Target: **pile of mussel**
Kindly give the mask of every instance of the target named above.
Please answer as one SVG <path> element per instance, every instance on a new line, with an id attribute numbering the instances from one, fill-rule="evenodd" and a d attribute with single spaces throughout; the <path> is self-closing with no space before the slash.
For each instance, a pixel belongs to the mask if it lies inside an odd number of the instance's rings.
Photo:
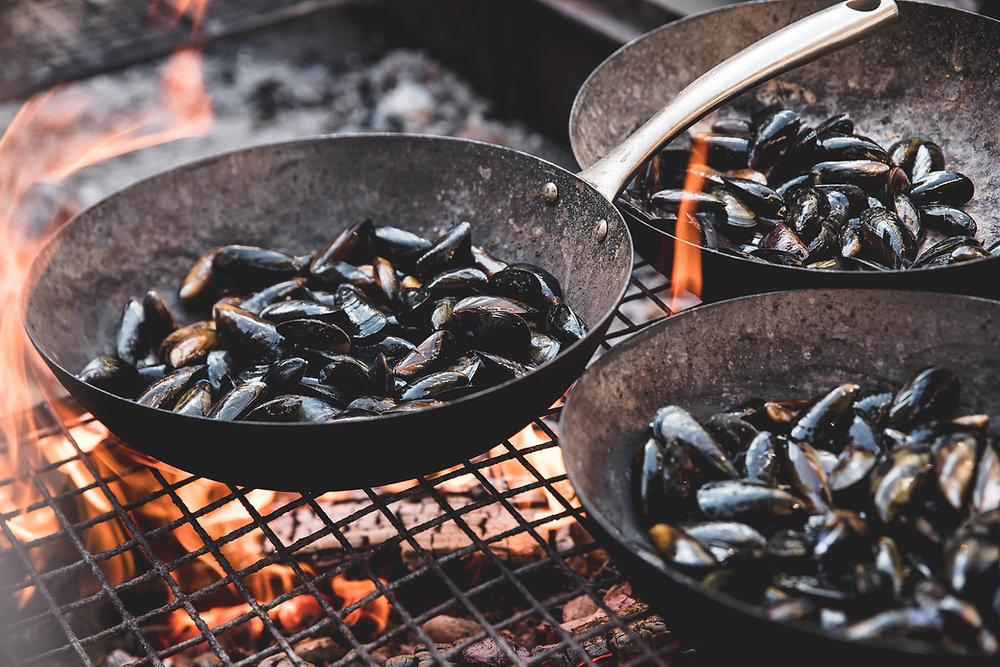
<path id="1" fill-rule="evenodd" d="M 749 260 L 826 270 L 896 270 L 943 265 L 986 257 L 1000 252 L 997 242 L 985 247 L 977 237 L 977 222 L 961 208 L 974 196 L 974 184 L 967 176 L 948 167 L 941 147 L 930 138 L 908 136 L 885 148 L 859 132 L 848 114 L 838 114 L 812 127 L 791 109 L 766 107 L 748 119 L 722 118 L 712 123 L 710 131 L 693 133 L 688 148 L 667 147 L 651 159 L 617 201 L 625 212 L 657 228 L 686 239 L 700 238 L 701 245 Z M 689 226 L 686 235 L 677 230 L 677 223 Z"/>
<path id="2" fill-rule="evenodd" d="M 678 404 L 663 406 L 652 417 L 647 440 L 637 447 L 631 466 L 633 501 L 649 537 L 666 561 L 708 585 L 763 607 L 771 619 L 812 621 L 851 640 L 904 637 L 942 650 L 977 655 L 1000 654 L 1000 449 L 986 415 L 958 413 L 960 379 L 949 367 L 933 366 L 921 369 L 900 387 L 868 386 L 849 381 L 807 398 L 751 399 L 699 420 Z"/>
<path id="3" fill-rule="evenodd" d="M 339 234 L 318 251 L 300 257 L 257 246 L 233 245 L 211 248 L 196 261 L 180 285 L 178 297 L 185 307 L 203 317 L 181 327 L 160 293 L 152 290 L 125 303 L 112 350 L 93 359 L 78 374 L 79 379 L 140 404 L 187 415 L 223 420 L 319 422 L 421 409 L 515 378 L 548 361 L 587 332 L 585 324 L 565 302 L 559 281 L 544 268 L 528 263 L 506 263 L 472 243 L 470 223 L 461 222 L 433 241 L 399 228 L 364 220 Z"/>

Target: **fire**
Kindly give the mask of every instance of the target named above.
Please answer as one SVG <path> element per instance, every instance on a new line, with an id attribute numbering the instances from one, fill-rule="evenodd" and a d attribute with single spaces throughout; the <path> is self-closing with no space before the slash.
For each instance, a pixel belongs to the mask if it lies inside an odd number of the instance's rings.
<path id="1" fill-rule="evenodd" d="M 559 447 L 533 448 L 549 440 L 546 434 L 533 423 L 511 438 L 511 443 L 515 448 L 525 451 L 524 458 L 532 470 L 527 470 L 524 465 L 517 461 L 506 461 L 500 464 L 499 473 L 512 485 L 536 481 L 538 477 L 549 480 L 565 476 L 566 470 Z M 568 479 L 562 479 L 551 483 L 556 493 L 543 486 L 541 490 L 545 500 L 536 511 L 534 517 L 536 521 L 551 516 L 564 515 L 539 525 L 541 529 L 550 532 L 576 521 L 573 516 L 564 514 L 567 509 L 555 494 L 569 500 L 571 507 L 579 507 L 579 502 Z"/>
<path id="2" fill-rule="evenodd" d="M 344 619 L 345 623 L 352 626 L 362 623 L 369 625 L 374 636 L 380 633 L 385 629 L 389 617 L 390 605 L 386 596 L 378 595 L 369 602 L 349 613 Z M 355 605 L 376 593 L 377 588 L 371 580 L 352 580 L 342 576 L 338 576 L 331 581 L 332 593 L 343 600 L 341 607 L 347 608 Z"/>
<path id="3" fill-rule="evenodd" d="M 94 556 L 108 584 L 114 587 L 134 579 L 152 561 L 168 564 L 170 582 L 186 594 L 212 591 L 193 600 L 196 611 L 211 628 L 233 623 L 230 638 L 255 642 L 268 630 L 258 608 L 285 633 L 306 627 L 332 609 L 348 609 L 344 622 L 377 634 L 390 623 L 391 601 L 373 581 L 340 574 L 325 583 L 304 563 L 285 564 L 264 553 L 265 536 L 259 518 L 288 500 L 287 494 L 258 490 L 243 490 L 191 476 L 129 449 L 99 423 L 77 413 L 27 340 L 20 317 L 20 293 L 29 268 L 45 238 L 70 216 L 59 212 L 40 230 L 27 202 L 36 185 L 59 182 L 90 165 L 129 152 L 210 131 L 214 112 L 203 79 L 200 50 L 189 48 L 175 52 L 163 68 L 160 103 L 133 112 L 96 132 L 82 133 L 78 119 L 88 112 L 88 100 L 73 86 L 56 88 L 29 99 L 0 138 L 0 237 L 8 241 L 0 247 L 0 439 L 0 479 L 13 480 L 0 484 L 0 507 L 12 539 L 26 546 L 35 567 L 42 574 L 53 568 L 46 549 L 32 545 L 67 532 L 66 521 L 88 526 L 77 531 L 85 549 Z M 565 474 L 558 447 L 535 447 L 547 440 L 544 432 L 530 426 L 510 440 L 533 471 L 512 458 L 483 471 L 492 482 L 510 488 Z M 202 635 L 186 609 L 176 609 L 154 628 L 153 643 L 173 645 Z M 149 14 L 175 22 L 188 15 L 196 32 L 203 23 L 207 4 L 205 0 L 154 0 Z M 536 520 L 566 512 L 564 506 L 544 487 L 529 498 L 514 497 L 513 502 L 536 510 Z M 69 517 L 60 515 L 43 488 L 77 489 Z M 44 400 L 65 425 L 65 431 L 33 420 L 33 408 Z M 92 575 L 80 572 L 80 598 L 97 593 Z M 27 605 L 36 593 L 33 585 L 21 588 L 18 601 Z M 166 601 L 175 596 L 164 579 L 154 579 Z M 567 480 L 553 483 L 563 497 L 573 497 Z M 541 525 L 551 531 L 572 519 L 563 517 Z M 473 475 L 461 475 L 446 484 L 473 484 Z M 414 481 L 381 488 L 379 493 L 395 493 Z M 490 456 L 508 453 L 507 445 L 501 445 Z M 0 534 L 0 548 L 11 547 L 10 541 Z M 135 540 L 139 546 L 121 551 L 121 546 Z"/>
<path id="4" fill-rule="evenodd" d="M 52 461 L 67 453 L 64 447 L 50 444 L 19 449 L 39 429 L 30 416 L 32 407 L 45 395 L 60 413 L 56 385 L 28 341 L 20 319 L 19 302 L 21 287 L 42 240 L 64 219 L 56 218 L 46 229 L 38 230 L 25 197 L 39 184 L 61 181 L 84 167 L 124 153 L 183 137 L 206 134 L 212 122 L 211 104 L 202 83 L 198 53 L 182 50 L 172 56 L 164 73 L 164 100 L 160 105 L 136 112 L 123 127 L 105 129 L 95 135 L 82 136 L 72 121 L 85 111 L 82 95 L 70 88 L 57 88 L 33 97 L 24 105 L 0 139 L 0 236 L 7 241 L 0 249 L 0 375 L 5 391 L 0 394 L 0 437 L 8 446 L 4 470 L 11 476 L 43 460 Z M 23 483 L 4 487 L 0 493 L 0 502 L 7 510 L 30 504 L 34 491 L 23 476 Z"/>
<path id="5" fill-rule="evenodd" d="M 161 101 L 114 120 L 108 118 L 98 130 L 84 130 L 80 119 L 87 113 L 89 100 L 73 86 L 58 87 L 30 98 L 0 138 L 0 237 L 6 241 L 0 248 L 0 376 L 5 390 L 0 393 L 0 437 L 6 446 L 0 465 L 4 479 L 14 480 L 0 486 L 0 511 L 12 516 L 6 522 L 14 539 L 27 543 L 56 534 L 62 529 L 61 521 L 30 472 L 64 462 L 46 473 L 40 483 L 86 489 L 75 498 L 79 515 L 85 519 L 114 513 L 113 497 L 121 506 L 161 485 L 135 478 L 137 458 L 110 438 L 103 426 L 95 422 L 70 428 L 68 435 L 43 433 L 45 426 L 35 423 L 31 409 L 46 399 L 56 415 L 77 423 L 79 416 L 63 403 L 63 393 L 31 347 L 20 320 L 20 291 L 35 255 L 45 239 L 69 215 L 55 215 L 42 229 L 28 203 L 32 190 L 40 184 L 59 182 L 89 165 L 122 154 L 185 137 L 207 135 L 214 117 L 203 79 L 199 50 L 182 48 L 168 59 L 162 75 Z M 99 555 L 128 541 L 127 529 L 113 518 L 80 531 L 86 549 Z M 99 560 L 101 568 L 112 585 L 124 582 L 137 571 L 136 553 L 129 551 Z M 167 501 L 144 504 L 154 516 L 135 514 L 135 522 L 147 528 L 179 517 L 176 503 L 168 510 Z M 175 20 L 190 13 L 197 32 L 207 4 L 190 2 L 175 8 Z M 198 494 L 211 499 L 212 489 L 196 491 L 191 484 L 175 492 L 183 503 L 200 508 L 202 499 L 189 497 Z M 228 505 L 204 517 L 221 531 L 234 520 Z M 190 524 L 175 531 L 182 548 L 193 549 L 198 541 Z M 31 598 L 34 588 L 22 588 L 20 598 L 22 605 Z M 31 549 L 32 558 L 44 560 L 46 549 Z M 102 487 L 97 478 L 106 475 L 115 480 Z M 0 546 L 11 546 L 2 537 Z"/>
<path id="6" fill-rule="evenodd" d="M 669 307 L 673 313 L 699 304 L 702 290 L 701 241 L 698 229 L 693 225 L 685 224 L 688 217 L 693 219 L 696 212 L 696 205 L 692 200 L 686 199 L 682 201 L 677 215 L 676 238 L 671 279 L 671 294 Z M 688 169 L 683 188 L 685 192 L 697 193 L 701 191 L 704 179 L 698 170 Z M 694 142 L 691 149 L 690 166 L 708 164 L 707 156 L 708 146 L 706 142 Z"/>
<path id="7" fill-rule="evenodd" d="M 14 540 L 28 545 L 61 533 L 64 522 L 33 479 L 32 471 L 46 469 L 44 484 L 84 490 L 75 496 L 76 521 L 92 520 L 93 525 L 78 531 L 86 549 L 96 557 L 103 574 L 112 587 L 127 582 L 146 567 L 144 556 L 172 565 L 170 575 L 182 592 L 192 594 L 221 581 L 241 581 L 275 624 L 287 631 L 307 626 L 325 614 L 324 603 L 336 608 L 355 607 L 344 620 L 380 632 L 388 623 L 390 604 L 371 581 L 353 581 L 339 574 L 317 598 L 316 593 L 289 594 L 316 576 L 307 565 L 267 562 L 259 517 L 277 504 L 279 495 L 274 491 L 243 490 L 191 476 L 133 451 L 111 435 L 101 423 L 83 418 L 64 399 L 64 393 L 31 347 L 20 320 L 19 297 L 29 268 L 45 237 L 69 216 L 57 215 L 45 229 L 32 232 L 34 216 L 26 202 L 37 184 L 59 182 L 87 166 L 129 152 L 181 138 L 208 134 L 214 116 L 203 78 L 199 49 L 181 49 L 169 57 L 161 77 L 161 100 L 96 133 L 83 133 L 77 120 L 88 111 L 88 100 L 74 87 L 55 88 L 27 101 L 0 139 L 0 235 L 8 241 L 0 247 L 0 380 L 0 437 L 6 445 L 0 478 L 16 480 L 0 485 L 0 507 Z M 200 617 L 213 628 L 236 620 L 232 635 L 253 641 L 265 631 L 263 619 L 231 582 L 194 601 Z M 180 608 L 154 629 L 154 643 L 177 643 L 202 634 L 186 611 Z M 196 32 L 200 27 L 208 3 L 202 0 L 155 1 L 150 8 L 151 17 L 167 15 L 173 24 L 188 14 Z M 70 428 L 64 433 L 33 421 L 32 408 L 44 400 Z M 29 549 L 38 571 L 50 569 L 45 548 Z M 97 592 L 91 576 L 80 574 L 80 597 Z M 148 536 L 141 547 L 113 554 L 136 534 Z M 27 585 L 18 594 L 22 606 L 31 600 L 36 588 Z M 174 594 L 160 581 L 164 598 Z M 0 547 L 11 546 L 0 535 Z M 123 522 L 123 508 L 131 508 Z"/>

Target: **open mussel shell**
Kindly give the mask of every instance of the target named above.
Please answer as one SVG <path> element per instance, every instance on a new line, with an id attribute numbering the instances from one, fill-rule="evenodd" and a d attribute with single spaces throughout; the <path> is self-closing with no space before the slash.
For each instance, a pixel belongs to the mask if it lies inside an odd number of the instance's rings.
<path id="1" fill-rule="evenodd" d="M 896 403 L 878 388 L 904 386 L 922 367 L 947 366 L 963 380 L 955 414 L 986 415 L 994 425 L 1000 422 L 1000 389 L 995 380 L 1000 372 L 1000 302 L 967 296 L 896 290 L 805 289 L 754 295 L 702 305 L 660 321 L 620 343 L 594 362 L 570 390 L 560 420 L 561 448 L 570 479 L 595 533 L 640 596 L 662 614 L 677 638 L 690 641 L 706 664 L 741 664 L 755 658 L 768 665 L 820 664 L 995 665 L 996 656 L 964 655 L 901 638 L 852 640 L 815 622 L 770 619 L 764 609 L 705 586 L 657 556 L 632 493 L 636 465 L 632 457 L 649 436 L 651 420 L 664 405 L 679 405 L 700 421 L 742 402 L 748 407 L 739 418 L 754 421 L 764 408 L 750 400 L 820 396 L 845 383 L 863 384 L 866 409 L 875 413 L 891 409 L 903 421 L 912 405 L 929 405 L 932 400 L 953 400 L 948 391 L 932 396 L 920 380 Z M 865 464 L 863 423 L 855 437 L 858 467 Z M 844 487 L 836 493 L 850 493 L 851 470 L 839 473 Z"/>
<path id="2" fill-rule="evenodd" d="M 805 125 L 815 128 L 818 140 L 812 159 L 826 161 L 816 182 L 821 184 L 846 171 L 863 188 L 900 187 L 900 176 L 914 182 L 920 206 L 933 203 L 962 208 L 977 224 L 975 236 L 987 250 L 1000 238 L 1000 172 L 995 167 L 1000 147 L 984 147 L 981 137 L 1000 135 L 1000 79 L 996 75 L 996 54 L 1000 48 L 1000 23 L 991 18 L 932 4 L 898 0 L 899 16 L 857 42 L 756 86 L 700 120 L 668 146 L 668 151 L 686 147 L 720 119 L 752 119 L 755 112 L 770 108 L 796 111 Z M 834 3 L 829 0 L 776 0 L 732 5 L 699 13 L 652 30 L 622 47 L 591 73 L 574 100 L 569 129 L 573 153 L 580 165 L 589 167 L 657 110 L 664 100 L 673 99 L 700 75 L 772 31 Z M 885 270 L 866 264 L 866 270 L 847 270 L 864 261 L 845 261 L 825 268 L 767 263 L 714 247 L 700 247 L 704 301 L 784 289 L 839 287 L 941 291 L 1000 298 L 1000 260 L 988 253 L 965 253 L 962 263 L 949 256 L 938 262 Z M 676 234 L 633 215 L 622 206 L 639 255 L 667 277 L 673 273 Z M 780 117 L 758 117 L 753 133 L 765 169 L 770 161 L 767 150 L 790 142 Z M 890 175 L 884 152 L 871 147 L 871 141 L 886 149 L 901 166 L 901 173 Z M 918 137 L 922 143 L 895 144 Z"/>

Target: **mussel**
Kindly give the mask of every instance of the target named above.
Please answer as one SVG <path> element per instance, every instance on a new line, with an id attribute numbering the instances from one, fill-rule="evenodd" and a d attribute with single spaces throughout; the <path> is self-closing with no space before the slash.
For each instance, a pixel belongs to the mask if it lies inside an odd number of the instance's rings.
<path id="1" fill-rule="evenodd" d="M 976 240 L 977 222 L 961 208 L 975 195 L 972 179 L 946 165 L 943 149 L 930 138 L 909 135 L 886 148 L 860 132 L 848 114 L 835 114 L 813 127 L 794 109 L 764 107 L 745 119 L 727 118 L 713 124 L 711 132 L 694 132 L 686 149 L 672 144 L 653 157 L 617 200 L 624 212 L 672 234 L 678 222 L 691 226 L 703 246 L 750 260 L 821 270 L 901 270 L 971 261 L 993 254 Z M 934 250 L 938 244 L 954 236 L 965 238 L 946 253 Z M 683 190 L 699 182 L 701 190 Z"/>
<path id="2" fill-rule="evenodd" d="M 913 370 L 908 380 L 895 388 L 845 381 L 815 395 L 768 401 L 754 397 L 698 420 L 679 405 L 665 405 L 652 415 L 649 428 L 635 450 L 631 467 L 632 503 L 654 549 L 669 563 L 709 586 L 766 608 L 769 617 L 817 622 L 847 639 L 909 637 L 955 653 L 996 656 L 1000 654 L 1000 459 L 987 414 L 957 414 L 960 380 L 944 365 Z M 734 460 L 736 474 L 725 464 Z"/>
<path id="3" fill-rule="evenodd" d="M 316 252 L 298 255 L 258 246 L 232 245 L 213 247 L 202 254 L 181 281 L 178 299 L 202 318 L 181 324 L 162 296 L 153 290 L 126 302 L 107 352 L 92 359 L 77 376 L 95 386 L 147 406 L 198 417 L 227 420 L 321 422 L 421 409 L 522 375 L 547 362 L 585 335 L 588 327 L 565 300 L 558 279 L 541 265 L 522 262 L 507 263 L 472 243 L 470 222 L 459 222 L 434 241 L 393 226 L 377 226 L 368 218 L 343 230 Z"/>

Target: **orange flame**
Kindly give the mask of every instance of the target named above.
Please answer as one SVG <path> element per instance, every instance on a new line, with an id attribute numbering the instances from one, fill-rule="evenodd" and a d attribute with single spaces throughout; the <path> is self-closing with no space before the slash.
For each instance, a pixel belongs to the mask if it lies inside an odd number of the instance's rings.
<path id="1" fill-rule="evenodd" d="M 59 181 L 87 166 L 112 157 L 183 138 L 205 135 L 210 128 L 213 118 L 211 103 L 205 91 L 200 51 L 196 49 L 184 49 L 174 53 L 167 62 L 161 82 L 164 104 L 139 112 L 127 126 L 96 138 L 74 137 L 62 145 L 65 162 L 55 163 L 44 176 L 44 180 Z"/>
<path id="2" fill-rule="evenodd" d="M 46 235 L 68 218 L 68 214 L 53 215 L 48 224 L 39 229 L 29 203 L 31 193 L 39 184 L 59 182 L 87 166 L 125 153 L 181 138 L 207 134 L 213 119 L 212 107 L 204 87 L 199 50 L 187 49 L 174 52 L 164 68 L 160 103 L 131 113 L 113 126 L 109 120 L 97 131 L 84 131 L 79 119 L 88 111 L 89 100 L 76 87 L 57 87 L 33 97 L 24 104 L 0 138 L 0 239 L 6 241 L 0 245 L 0 381 L 5 389 L 0 394 L 0 442 L 6 443 L 6 455 L 0 462 L 0 478 L 13 478 L 14 482 L 0 486 L 0 512 L 13 513 L 43 499 L 27 471 L 51 462 L 68 461 L 57 469 L 67 482 L 85 490 L 77 499 L 83 517 L 99 516 L 112 510 L 110 499 L 95 484 L 92 473 L 78 456 L 77 445 L 84 453 L 97 449 L 108 433 L 99 423 L 71 429 L 70 436 L 77 446 L 59 434 L 38 439 L 40 428 L 33 418 L 32 408 L 46 399 L 58 416 L 71 411 L 62 404 L 63 393 L 30 344 L 20 321 L 20 293 L 29 268 Z M 12 517 L 8 523 L 15 538 L 24 542 L 54 534 L 61 528 L 53 509 L 44 507 Z M 123 528 L 116 521 L 106 521 L 83 532 L 87 548 L 98 554 L 125 541 Z M 102 561 L 101 566 L 111 581 L 120 582 L 134 570 L 134 555 L 126 553 Z M 24 589 L 20 597 L 22 604 L 30 597 L 32 589 Z M 206 2 L 202 2 L 195 16 L 202 17 Z"/>
<path id="3" fill-rule="evenodd" d="M 236 635 L 230 639 L 245 645 L 251 645 L 261 637 L 265 628 L 263 619 L 255 615 L 249 602 L 230 606 L 217 606 L 199 613 L 202 620 L 211 628 L 220 627 L 244 615 L 252 615 L 249 619 L 229 631 Z M 305 625 L 310 621 L 322 616 L 323 610 L 316 598 L 306 593 L 289 599 L 275 606 L 268 611 L 268 617 L 288 632 L 293 632 Z M 166 631 L 155 636 L 155 640 L 164 648 L 201 636 L 202 632 L 184 610 L 175 610 L 167 621 Z M 195 645 L 195 649 L 205 646 L 203 643 Z"/>
<path id="4" fill-rule="evenodd" d="M 34 97 L 25 104 L 0 139 L 0 237 L 8 241 L 0 247 L 0 419 L 0 442 L 7 443 L 6 458 L 0 457 L 0 479 L 16 478 L 19 484 L 0 484 L 0 508 L 15 539 L 25 543 L 57 534 L 63 529 L 53 508 L 44 502 L 28 471 L 62 461 L 53 472 L 65 486 L 82 490 L 76 497 L 80 518 L 110 517 L 83 531 L 85 549 L 98 556 L 116 549 L 133 537 L 118 509 L 133 506 L 128 515 L 141 535 L 170 524 L 175 528 L 150 539 L 151 557 L 170 564 L 213 543 L 208 553 L 171 568 L 171 573 L 184 591 L 201 590 L 232 572 L 250 571 L 262 561 L 262 533 L 259 526 L 235 539 L 227 538 L 278 502 L 280 493 L 256 490 L 240 495 L 230 487 L 207 480 L 191 480 L 187 474 L 146 458 L 126 447 L 96 421 L 70 427 L 68 435 L 38 435 L 43 429 L 31 419 L 32 408 L 45 398 L 58 416 L 80 417 L 61 401 L 63 394 L 28 341 L 20 319 L 19 298 L 23 282 L 43 239 L 68 216 L 55 216 L 48 228 L 33 232 L 27 195 L 39 184 L 60 181 L 91 164 L 146 147 L 208 132 L 214 114 L 204 86 L 199 49 L 189 48 L 173 53 L 163 72 L 160 105 L 131 112 L 124 121 L 95 133 L 82 135 L 77 120 L 87 109 L 87 99 L 73 87 L 60 87 Z M 382 632 L 388 624 L 392 605 L 371 580 L 356 581 L 339 574 L 322 595 L 332 606 L 351 607 L 371 598 L 346 616 L 344 622 Z M 264 622 L 231 584 L 198 601 L 201 617 L 214 628 L 247 614 L 250 618 L 237 629 L 254 640 L 264 633 Z M 306 565 L 270 564 L 240 578 L 263 605 L 301 585 L 300 574 L 312 575 Z M 268 617 L 285 629 L 304 627 L 323 611 L 320 599 L 301 593 L 270 608 Z M 99 559 L 101 570 L 112 587 L 127 581 L 141 568 L 138 549 Z M 203 22 L 207 0 L 154 0 L 149 12 L 171 15 L 174 23 L 187 14 L 197 32 Z M 201 635 L 184 609 L 166 619 L 166 630 L 156 641 L 180 642 Z M 558 447 L 524 454 L 539 473 L 549 477 L 564 473 Z M 486 476 L 509 483 L 537 479 L 514 459 L 486 470 Z M 546 488 L 528 501 L 542 519 L 565 509 Z M 541 443 L 546 436 L 530 427 L 510 440 L 517 449 Z M 92 593 L 96 583 L 90 578 L 80 584 L 84 595 Z M 35 589 L 22 588 L 20 602 L 26 603 Z M 469 475 L 447 482 L 471 484 Z M 44 559 L 43 549 L 34 549 L 31 557 Z M 384 489 L 395 493 L 409 482 Z M 544 524 L 550 531 L 565 521 Z M 170 490 L 151 499 L 150 491 Z M 504 446 L 492 454 L 507 453 Z"/>
<path id="5" fill-rule="evenodd" d="M 699 304 L 702 291 L 701 242 L 697 228 L 684 222 L 690 217 L 693 219 L 696 212 L 696 205 L 693 200 L 683 199 L 677 215 L 676 236 L 671 281 L 671 294 L 669 307 L 673 313 Z M 683 188 L 685 192 L 696 193 L 701 191 L 704 179 L 698 170 L 688 169 Z M 707 142 L 693 142 L 689 165 L 707 164 Z"/>
<path id="6" fill-rule="evenodd" d="M 220 627 L 243 616 L 249 616 L 246 620 L 228 631 L 235 633 L 229 640 L 244 644 L 256 642 L 263 635 L 265 628 L 264 622 L 249 603 L 218 605 L 198 614 L 210 628 Z M 268 617 L 285 632 L 291 634 L 313 623 L 325 614 L 319 598 L 311 594 L 300 594 L 278 603 L 267 611 Z M 350 627 L 361 626 L 369 636 L 376 636 L 387 627 L 391 608 L 389 601 L 384 595 L 379 595 L 346 615 L 343 620 Z M 355 605 L 378 590 L 375 583 L 370 580 L 352 580 L 341 574 L 334 577 L 330 583 L 332 593 L 322 595 L 325 602 L 339 602 L 339 608 L 345 608 Z M 176 610 L 167 618 L 165 631 L 154 638 L 165 647 L 177 644 L 201 636 L 201 631 L 184 610 Z M 203 642 L 194 646 L 194 651 L 203 646 Z"/>
<path id="7" fill-rule="evenodd" d="M 387 627 L 391 607 L 389 601 L 384 595 L 380 595 L 359 608 L 349 613 L 344 619 L 346 624 L 352 626 L 362 623 L 369 625 L 374 636 L 380 633 Z M 375 583 L 369 579 L 361 580 L 351 580 L 344 576 L 337 576 L 331 582 L 331 587 L 334 594 L 343 600 L 341 607 L 345 608 L 354 605 L 374 593 L 377 589 Z"/>
<path id="8" fill-rule="evenodd" d="M 38 184 L 62 180 L 85 166 L 123 153 L 188 136 L 207 133 L 212 119 L 211 106 L 203 86 L 198 55 L 195 51 L 180 51 L 171 57 L 164 74 L 164 104 L 136 114 L 125 128 L 105 131 L 95 136 L 81 136 L 74 130 L 72 120 L 80 110 L 80 96 L 68 89 L 54 89 L 34 97 L 24 105 L 0 140 L 0 237 L 7 241 L 0 250 L 0 377 L 5 389 L 0 395 L 0 437 L 8 443 L 10 452 L 6 467 L 9 472 L 19 470 L 20 458 L 34 459 L 39 451 L 19 452 L 15 449 L 36 427 L 28 416 L 32 406 L 39 402 L 38 390 L 49 395 L 54 384 L 28 341 L 20 321 L 19 300 L 21 287 L 46 230 L 40 233 L 32 231 L 31 212 L 23 203 L 26 195 Z"/>
<path id="9" fill-rule="evenodd" d="M 523 457 L 535 471 L 529 473 L 520 462 L 503 462 L 503 474 L 514 478 L 527 476 L 527 483 L 536 481 L 535 473 L 549 480 L 565 475 L 566 471 L 561 451 L 557 446 L 527 452 Z M 527 450 L 548 440 L 545 432 L 532 424 L 513 436 L 510 443 L 520 450 Z M 542 487 L 543 501 L 535 512 L 534 519 L 537 521 L 546 517 L 564 514 L 567 508 L 562 504 L 550 488 Z M 552 482 L 553 489 L 574 507 L 579 507 L 579 502 L 568 479 Z M 576 519 L 569 514 L 538 525 L 542 529 L 550 533 L 562 526 L 572 524 Z"/>

